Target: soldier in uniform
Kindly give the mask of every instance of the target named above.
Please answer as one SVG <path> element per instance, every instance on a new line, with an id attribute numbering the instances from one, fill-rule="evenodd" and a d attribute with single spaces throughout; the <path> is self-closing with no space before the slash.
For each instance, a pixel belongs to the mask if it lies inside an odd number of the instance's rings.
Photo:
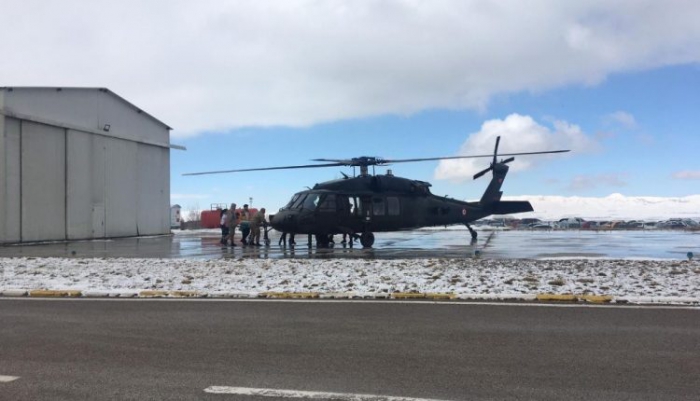
<path id="1" fill-rule="evenodd" d="M 261 234 L 260 230 L 261 226 L 266 226 L 265 214 L 266 210 L 265 208 L 261 208 L 259 212 L 253 217 L 251 224 L 251 228 L 250 239 L 249 243 L 256 246 L 261 246 L 260 241 L 260 234 Z"/>
<path id="2" fill-rule="evenodd" d="M 226 218 L 227 218 L 228 234 L 228 240 L 230 240 L 231 246 L 236 246 L 235 244 L 234 237 L 236 225 L 238 224 L 236 214 L 236 204 L 232 203 L 228 211 Z"/>

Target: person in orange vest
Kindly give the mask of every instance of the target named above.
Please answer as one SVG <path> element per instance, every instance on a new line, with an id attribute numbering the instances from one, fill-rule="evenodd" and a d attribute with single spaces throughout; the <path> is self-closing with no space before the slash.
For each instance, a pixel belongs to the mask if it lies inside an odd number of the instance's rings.
<path id="1" fill-rule="evenodd" d="M 241 241 L 244 245 L 249 243 L 250 226 L 251 218 L 252 218 L 250 210 L 248 208 L 248 204 L 244 204 L 242 209 L 240 213 L 240 228 L 242 235 Z"/>

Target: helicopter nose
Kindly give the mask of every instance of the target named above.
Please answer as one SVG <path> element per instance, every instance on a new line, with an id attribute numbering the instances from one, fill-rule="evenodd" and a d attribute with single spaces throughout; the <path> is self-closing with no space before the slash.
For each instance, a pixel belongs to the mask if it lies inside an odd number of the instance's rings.
<path id="1" fill-rule="evenodd" d="M 293 232 L 295 224 L 294 217 L 292 214 L 285 212 L 280 212 L 270 217 L 270 223 L 272 227 L 279 231 L 288 232 Z"/>

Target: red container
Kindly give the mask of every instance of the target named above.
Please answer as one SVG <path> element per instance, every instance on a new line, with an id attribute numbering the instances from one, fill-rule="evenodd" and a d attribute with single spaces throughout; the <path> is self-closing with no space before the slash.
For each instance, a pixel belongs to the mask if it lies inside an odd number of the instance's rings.
<path id="1" fill-rule="evenodd" d="M 221 209 L 216 209 L 214 210 L 206 210 L 201 212 L 201 228 L 220 228 Z"/>
<path id="2" fill-rule="evenodd" d="M 201 212 L 201 220 L 200 224 L 201 228 L 220 228 L 221 209 L 216 209 L 214 210 L 207 210 Z M 251 219 L 254 215 L 258 213 L 258 209 L 254 208 L 249 208 Z M 236 211 L 240 213 L 242 210 L 242 208 L 237 208 Z"/>

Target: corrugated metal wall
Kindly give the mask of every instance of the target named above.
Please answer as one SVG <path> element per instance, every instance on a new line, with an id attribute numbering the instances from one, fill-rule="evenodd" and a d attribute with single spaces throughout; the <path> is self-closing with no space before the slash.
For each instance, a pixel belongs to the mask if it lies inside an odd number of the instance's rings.
<path id="1" fill-rule="evenodd" d="M 5 121 L 0 126 L 4 126 L 4 136 L 0 142 L 4 143 L 0 159 L 4 161 L 0 165 L 5 169 L 0 176 L 2 186 L 0 190 L 1 197 L 0 212 L 2 219 L 0 222 L 0 240 L 4 240 L 4 242 L 19 242 L 21 238 L 21 198 L 20 151 L 20 124 L 19 120 L 8 118 L 4 118 L 0 115 L 0 120 Z"/>
<path id="2" fill-rule="evenodd" d="M 53 240 L 79 239 L 160 234 L 169 233 L 169 149 L 165 148 L 22 120 L 0 115 L 4 120 L 0 152 L 0 167 L 3 167 L 0 196 L 0 216 L 4 218 L 0 225 L 0 242 L 8 243 Z"/>
<path id="3" fill-rule="evenodd" d="M 22 241 L 61 240 L 66 238 L 66 157 L 65 130 L 51 126 L 22 121 L 20 130 L 21 143 L 21 225 Z"/>

